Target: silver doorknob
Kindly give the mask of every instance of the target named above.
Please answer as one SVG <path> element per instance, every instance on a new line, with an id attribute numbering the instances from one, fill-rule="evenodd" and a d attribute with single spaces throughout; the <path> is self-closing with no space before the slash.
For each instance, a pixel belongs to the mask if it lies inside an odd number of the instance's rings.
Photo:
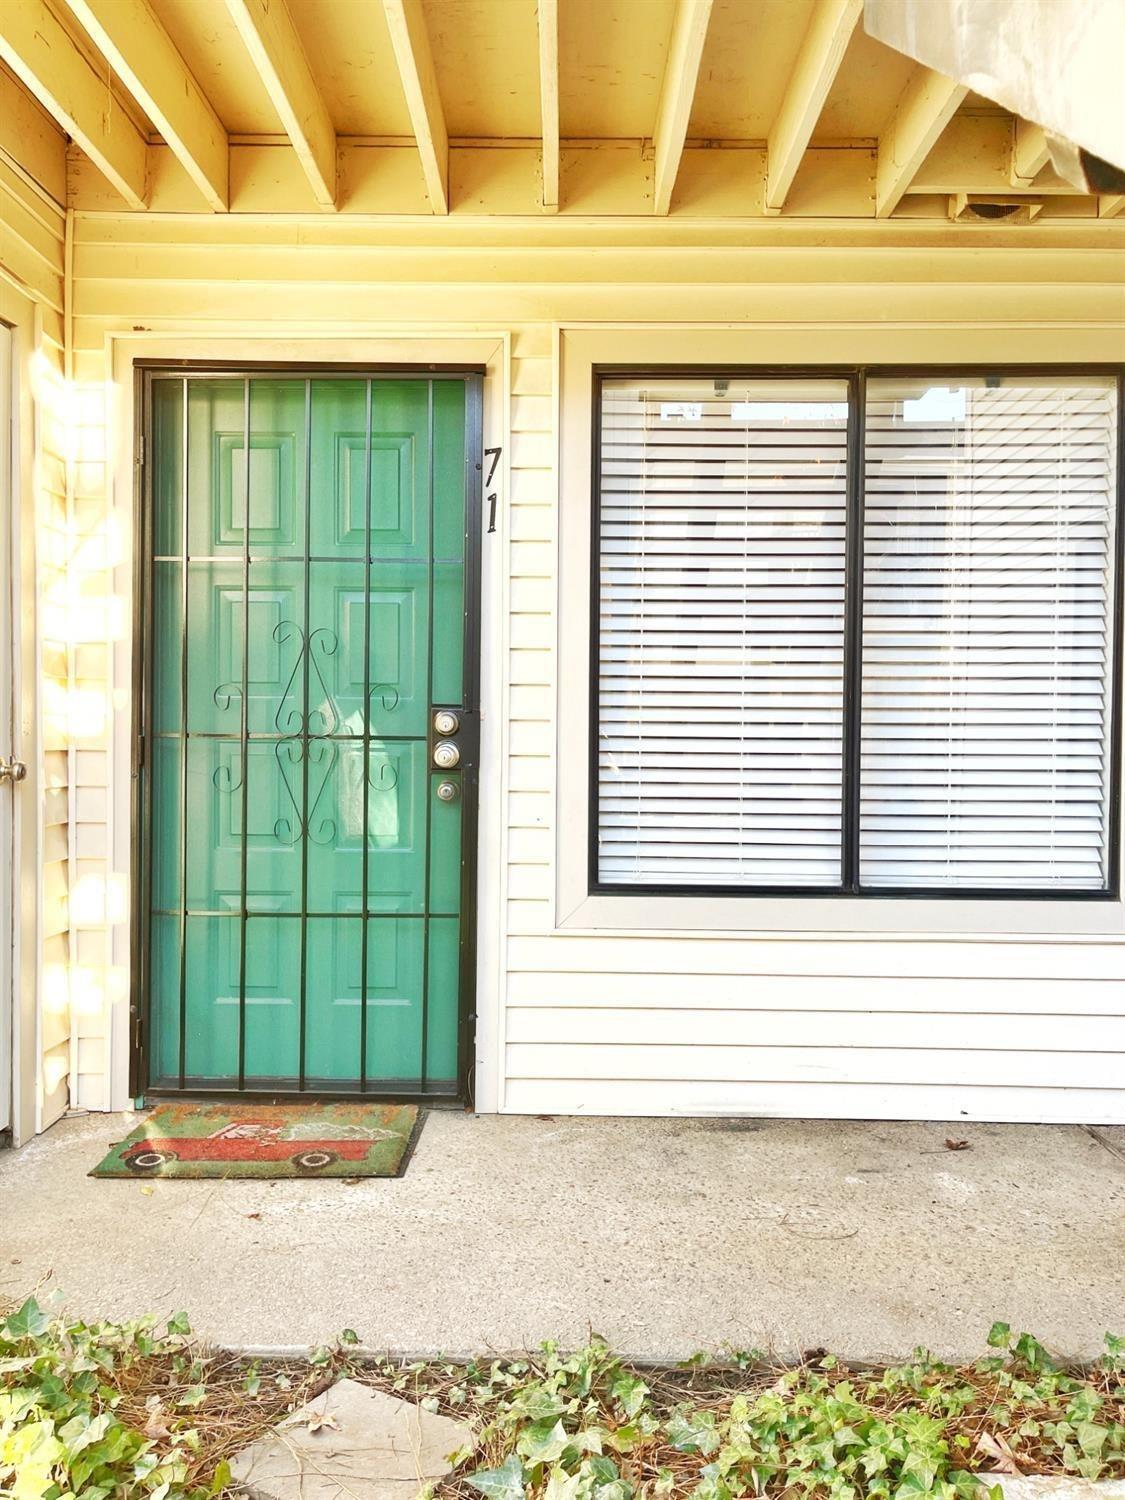
<path id="1" fill-rule="evenodd" d="M 455 711 L 448 709 L 438 709 L 433 716 L 433 725 L 435 734 L 439 736 L 449 736 L 455 734 L 460 726 L 460 720 L 458 715 Z"/>
<path id="2" fill-rule="evenodd" d="M 436 794 L 439 799 L 447 803 L 452 802 L 457 799 L 458 789 L 456 784 L 450 781 L 443 781 L 436 787 Z"/>
<path id="3" fill-rule="evenodd" d="M 447 770 L 452 769 L 460 763 L 460 750 L 456 743 L 451 741 L 442 741 L 435 746 L 433 752 L 433 762 L 436 767 Z"/>
<path id="4" fill-rule="evenodd" d="M 0 784 L 6 781 L 14 784 L 25 779 L 27 772 L 27 768 L 25 764 L 14 758 L 7 760 L 0 758 Z"/>

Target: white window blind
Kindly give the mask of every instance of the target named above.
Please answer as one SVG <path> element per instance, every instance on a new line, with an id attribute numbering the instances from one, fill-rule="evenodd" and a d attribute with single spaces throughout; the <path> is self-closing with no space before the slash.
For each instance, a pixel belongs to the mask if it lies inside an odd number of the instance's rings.
<path id="1" fill-rule="evenodd" d="M 719 380 L 604 380 L 600 432 L 597 827 L 599 882 L 607 886 L 838 887 L 841 879 L 844 616 L 848 386 L 840 380 Z"/>
<path id="2" fill-rule="evenodd" d="M 858 501 L 863 585 L 847 595 L 849 524 L 847 450 L 849 405 L 860 385 L 832 378 L 614 378 L 601 381 L 598 495 L 596 873 L 601 888 L 1100 893 L 1113 882 L 1117 589 L 1118 382 L 1112 377 L 997 374 L 978 379 L 868 377 Z"/>
<path id="3" fill-rule="evenodd" d="M 867 381 L 864 488 L 860 884 L 870 888 L 1097 890 L 1106 886 L 1109 856 L 1116 481 L 1116 388 L 1113 380 L 1011 376 L 943 386 L 937 379 Z"/>

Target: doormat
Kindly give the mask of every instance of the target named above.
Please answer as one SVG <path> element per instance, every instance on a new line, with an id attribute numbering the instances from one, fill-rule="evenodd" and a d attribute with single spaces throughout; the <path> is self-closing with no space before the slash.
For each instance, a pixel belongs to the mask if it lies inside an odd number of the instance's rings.
<path id="1" fill-rule="evenodd" d="M 418 1106 L 338 1103 L 265 1106 L 232 1103 L 213 1106 L 178 1104 L 157 1107 L 88 1174 L 95 1178 L 268 1179 L 326 1177 L 398 1177 L 404 1172 L 421 1124 Z"/>

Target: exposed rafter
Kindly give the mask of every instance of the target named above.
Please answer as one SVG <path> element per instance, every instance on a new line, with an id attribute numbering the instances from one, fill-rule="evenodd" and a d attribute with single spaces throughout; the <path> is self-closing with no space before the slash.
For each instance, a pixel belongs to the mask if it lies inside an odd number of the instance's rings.
<path id="1" fill-rule="evenodd" d="M 1047 164 L 1050 158 L 1045 133 L 1042 127 L 1017 118 L 1014 128 L 1011 172 L 1012 184 L 1031 182 Z"/>
<path id="2" fill-rule="evenodd" d="M 65 0 L 68 5 L 108 61 L 118 78 L 152 121 L 213 210 L 222 211 L 228 207 L 228 143 L 226 131 L 183 62 L 174 44 L 145 0 Z"/>
<path id="3" fill-rule="evenodd" d="M 654 169 L 654 212 L 663 215 L 668 213 L 684 147 L 713 0 L 678 0 L 665 69 L 653 138 L 655 162 Z"/>
<path id="4" fill-rule="evenodd" d="M 879 139 L 876 175 L 876 217 L 888 217 L 895 209 L 919 168 L 968 92 L 968 88 L 928 68 L 919 68 L 911 77 Z"/>
<path id="5" fill-rule="evenodd" d="M 58 20 L 41 0 L 15 0 L 0 6 L 0 57 L 89 157 L 133 209 L 144 209 L 147 195 L 147 146 L 144 138 L 111 93 L 108 77 L 98 77 Z"/>
<path id="6" fill-rule="evenodd" d="M 862 0 L 817 0 L 806 34 L 778 114 L 768 138 L 767 177 L 765 200 L 767 210 L 780 211 L 782 207 L 862 12 Z"/>
<path id="7" fill-rule="evenodd" d="M 390 35 L 420 157 L 430 203 L 434 213 L 446 214 L 449 208 L 448 169 L 449 157 L 448 138 L 432 55 L 420 0 L 383 0 Z"/>
<path id="8" fill-rule="evenodd" d="M 317 203 L 326 210 L 334 207 L 336 197 L 336 136 L 332 121 L 311 72 L 297 32 L 283 0 L 226 0 L 227 8 L 238 29 L 310 183 Z"/>
<path id="9" fill-rule="evenodd" d="M 559 134 L 558 41 L 558 0 L 538 0 L 537 8 L 542 152 L 542 200 L 545 211 L 554 212 L 559 208 Z"/>
<path id="10" fill-rule="evenodd" d="M 1098 201 L 1098 213 L 1100 218 L 1111 218 L 1119 216 L 1125 213 L 1125 194 L 1119 195 L 1102 195 Z"/>

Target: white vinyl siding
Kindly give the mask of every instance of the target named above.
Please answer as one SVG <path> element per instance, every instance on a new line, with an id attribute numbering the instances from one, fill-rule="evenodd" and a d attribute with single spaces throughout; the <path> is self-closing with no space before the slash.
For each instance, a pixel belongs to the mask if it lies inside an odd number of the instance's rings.
<path id="1" fill-rule="evenodd" d="M 1111 844 L 1118 382 L 1103 376 L 870 377 L 864 385 L 825 377 L 731 378 L 718 372 L 701 379 L 657 375 L 601 382 L 597 530 L 597 886 L 610 891 L 737 890 L 1008 894 L 1106 892 L 1112 883 Z M 848 415 L 865 420 L 862 474 L 848 476 Z M 862 588 L 846 581 L 849 544 L 862 546 Z M 849 537 L 849 477 L 857 483 L 856 536 Z"/>
<path id="2" fill-rule="evenodd" d="M 847 385 L 839 381 L 609 381 L 602 386 L 600 448 L 599 877 L 607 885 L 835 887 L 840 881 L 847 424 Z"/>
<path id="3" fill-rule="evenodd" d="M 866 402 L 860 880 L 865 887 L 1101 890 L 1108 880 L 1113 655 L 1116 445 L 1116 388 L 1114 380 L 1012 376 L 942 385 L 934 381 L 870 380 Z"/>

